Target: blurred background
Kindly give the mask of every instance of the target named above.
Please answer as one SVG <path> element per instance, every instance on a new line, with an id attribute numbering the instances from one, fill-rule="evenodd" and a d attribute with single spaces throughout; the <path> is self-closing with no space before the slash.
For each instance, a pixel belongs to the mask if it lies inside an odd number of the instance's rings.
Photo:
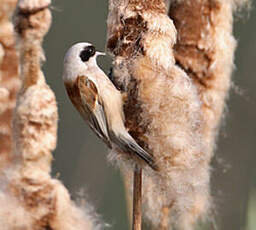
<path id="1" fill-rule="evenodd" d="M 66 1 L 54 0 L 53 5 L 53 23 L 50 31 L 46 37 L 44 45 L 47 61 L 44 65 L 44 69 L 47 81 L 56 94 L 59 112 L 58 146 L 54 153 L 53 175 L 60 178 L 71 193 L 74 199 L 84 194 L 86 198 L 95 208 L 96 212 L 100 214 L 103 221 L 111 225 L 110 229 L 117 230 L 129 230 L 128 225 L 124 189 L 119 170 L 108 163 L 106 158 L 108 150 L 83 121 L 67 97 L 62 80 L 62 66 L 64 54 L 71 45 L 80 41 L 88 41 L 94 44 L 98 50 L 104 51 L 106 36 L 106 22 L 109 2 L 100 0 L 86 0 Z M 256 115 L 256 9 L 254 8 L 249 12 L 243 12 L 236 17 L 234 27 L 234 33 L 238 43 L 235 61 L 236 66 L 233 76 L 233 85 L 227 105 L 225 118 L 220 133 L 212 170 L 212 191 L 215 201 L 217 220 L 221 230 L 256 230 Z M 98 57 L 99 64 L 107 73 L 111 65 L 111 59 L 107 57 Z"/>

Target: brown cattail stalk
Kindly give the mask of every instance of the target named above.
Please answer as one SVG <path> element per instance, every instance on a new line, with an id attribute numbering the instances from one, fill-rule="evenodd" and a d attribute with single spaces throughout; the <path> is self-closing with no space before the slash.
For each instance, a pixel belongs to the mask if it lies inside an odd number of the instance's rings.
<path id="1" fill-rule="evenodd" d="M 235 47 L 235 41 L 232 35 L 232 17 L 235 1 L 205 0 L 174 0 L 168 1 L 170 19 L 167 15 L 166 0 L 110 0 L 109 5 L 108 30 L 108 39 L 107 48 L 114 57 L 114 75 L 116 83 L 127 95 L 125 106 L 126 125 L 131 135 L 156 158 L 160 171 L 155 173 L 145 167 L 143 181 L 143 198 L 144 214 L 156 229 L 169 229 L 171 225 L 184 230 L 193 229 L 198 220 L 206 216 L 211 206 L 209 187 L 210 169 L 209 164 L 212 156 L 215 139 L 220 120 L 223 113 L 224 103 L 230 84 L 230 77 L 233 65 L 233 54 Z M 116 155 L 117 162 L 120 163 L 119 158 L 124 156 Z M 176 33 L 178 38 L 176 43 Z M 127 164 L 122 166 L 127 168 Z"/>
<path id="2" fill-rule="evenodd" d="M 141 230 L 142 222 L 142 209 L 141 211 L 142 205 L 142 169 L 138 166 L 137 165 L 134 171 L 133 186 L 133 222 L 132 229 L 135 230 Z"/>
<path id="3" fill-rule="evenodd" d="M 131 171 L 128 172 L 127 170 L 121 170 L 123 182 L 124 182 L 125 196 L 126 200 L 127 212 L 127 217 L 129 224 L 129 229 L 133 228 L 132 227 L 133 217 L 133 197 L 131 195 L 131 191 L 130 193 L 131 187 L 131 181 L 128 179 L 127 181 L 127 178 L 133 178 L 132 177 L 133 172 Z"/>
<path id="4" fill-rule="evenodd" d="M 15 47 L 15 40 L 13 26 L 10 20 L 16 4 L 17 0 L 7 0 L 1 1 L 0 8 L 0 167 L 1 171 L 4 167 L 7 167 L 11 159 L 12 154 L 12 130 L 11 126 L 12 120 L 13 110 L 15 106 L 17 92 L 20 86 L 20 81 L 18 77 L 18 58 Z"/>
<path id="5" fill-rule="evenodd" d="M 41 43 L 51 24 L 51 13 L 48 8 L 50 4 L 50 0 L 20 0 L 17 6 L 15 20 L 15 27 L 17 34 L 17 44 L 20 54 L 20 77 L 22 84 L 17 99 L 17 103 L 14 114 L 13 129 L 13 158 L 8 164 L 8 168 L 2 169 L 0 192 L 0 217 L 1 229 L 5 230 L 22 229 L 29 229 L 33 230 L 46 229 L 58 230 L 87 229 L 101 229 L 92 216 L 85 213 L 82 209 L 77 207 L 71 200 L 68 192 L 61 182 L 50 177 L 52 155 L 51 152 L 56 148 L 58 115 L 56 102 L 54 94 L 46 83 L 41 67 L 41 63 L 44 58 Z M 16 55 L 11 56 L 12 52 L 8 50 L 10 64 L 17 63 Z M 4 62 L 1 70 L 6 69 L 9 64 Z M 14 76 L 14 72 L 10 72 L 10 76 Z M 9 122 L 8 118 L 3 122 Z"/>

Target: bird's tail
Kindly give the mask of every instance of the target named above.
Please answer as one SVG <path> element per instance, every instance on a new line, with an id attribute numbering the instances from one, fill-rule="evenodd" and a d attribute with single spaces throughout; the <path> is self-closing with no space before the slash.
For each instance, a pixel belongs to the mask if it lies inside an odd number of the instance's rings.
<path id="1" fill-rule="evenodd" d="M 127 133 L 126 135 L 122 135 L 122 134 L 117 135 L 113 134 L 113 135 L 111 138 L 114 143 L 123 151 L 128 153 L 135 154 L 140 158 L 146 162 L 152 169 L 157 170 L 158 170 L 158 168 L 152 155 L 151 155 L 141 147 L 140 147 L 134 139 Z"/>

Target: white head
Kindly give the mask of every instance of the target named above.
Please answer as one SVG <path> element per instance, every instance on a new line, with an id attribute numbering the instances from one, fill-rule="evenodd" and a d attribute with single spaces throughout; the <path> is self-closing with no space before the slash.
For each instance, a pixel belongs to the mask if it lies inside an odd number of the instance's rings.
<path id="1" fill-rule="evenodd" d="M 104 53 L 98 52 L 96 51 L 94 46 L 93 45 L 89 43 L 82 42 L 74 45 L 68 50 L 64 58 L 64 62 L 63 77 L 64 82 L 72 82 L 76 80 L 77 76 L 80 76 L 85 75 L 89 73 L 93 73 L 93 72 L 100 67 L 97 66 L 96 57 L 99 55 L 105 55 Z"/>

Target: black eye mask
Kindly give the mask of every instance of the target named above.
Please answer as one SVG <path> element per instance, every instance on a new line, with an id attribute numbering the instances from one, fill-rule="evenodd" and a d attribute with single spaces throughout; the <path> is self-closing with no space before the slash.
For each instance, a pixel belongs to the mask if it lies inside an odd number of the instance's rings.
<path id="1" fill-rule="evenodd" d="M 83 62 L 87 62 L 90 58 L 91 57 L 95 55 L 96 51 L 94 46 L 86 46 L 81 52 L 79 56 L 80 56 L 80 57 Z"/>

